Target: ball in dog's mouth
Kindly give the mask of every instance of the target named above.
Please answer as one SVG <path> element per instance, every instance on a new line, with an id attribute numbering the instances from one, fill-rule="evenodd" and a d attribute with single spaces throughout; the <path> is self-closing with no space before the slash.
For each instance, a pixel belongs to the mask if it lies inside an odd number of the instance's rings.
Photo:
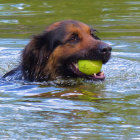
<path id="1" fill-rule="evenodd" d="M 100 72 L 102 67 L 102 61 L 98 60 L 78 60 L 78 65 L 79 71 L 87 75 L 91 75 L 96 74 Z"/>
<path id="2" fill-rule="evenodd" d="M 70 68 L 71 69 L 73 73 L 77 75 L 77 77 L 82 77 L 87 79 L 96 80 L 104 80 L 105 78 L 104 72 L 101 72 L 102 65 L 102 61 L 98 60 L 100 61 L 90 60 L 79 60 L 76 62 L 71 63 Z"/>

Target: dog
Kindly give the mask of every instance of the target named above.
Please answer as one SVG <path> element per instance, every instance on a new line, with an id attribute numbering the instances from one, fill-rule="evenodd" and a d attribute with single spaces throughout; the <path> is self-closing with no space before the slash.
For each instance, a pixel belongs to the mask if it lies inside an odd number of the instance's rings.
<path id="1" fill-rule="evenodd" d="M 33 36 L 33 37 L 30 42 L 26 45 L 22 53 L 21 60 L 21 62 L 18 67 L 12 70 L 3 76 L 5 78 L 9 76 L 14 76 L 19 79 L 23 79 L 29 81 L 39 81 L 39 82 L 43 81 L 54 80 L 58 77 L 67 78 L 71 77 L 73 78 L 82 77 L 87 79 L 96 80 L 102 80 L 106 77 L 105 76 L 103 72 L 99 72 L 98 74 L 88 75 L 81 73 L 78 68 L 77 65 L 78 60 L 84 59 L 93 60 L 101 60 L 103 64 L 107 63 L 111 56 L 111 52 L 112 48 L 107 44 L 101 41 L 99 37 L 96 36 L 96 30 L 83 23 L 79 21 L 71 20 L 66 20 L 58 22 L 52 24 L 48 26 L 44 32 L 38 35 Z"/>

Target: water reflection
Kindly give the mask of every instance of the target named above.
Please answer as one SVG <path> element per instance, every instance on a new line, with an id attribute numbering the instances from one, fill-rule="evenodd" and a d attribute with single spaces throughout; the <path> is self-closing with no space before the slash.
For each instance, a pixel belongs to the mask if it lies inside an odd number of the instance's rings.
<path id="1" fill-rule="evenodd" d="M 117 0 L 119 1 L 113 0 L 111 2 L 107 0 L 102 1 L 102 0 L 97 1 L 89 0 L 85 2 L 85 0 L 74 0 L 68 1 L 60 0 L 58 4 L 57 0 L 51 1 L 40 1 L 36 0 L 27 1 L 23 0 L 20 2 L 15 2 L 1 1 L 0 8 L 0 32 L 0 76 L 1 76 L 20 63 L 20 56 L 24 46 L 29 42 L 30 36 L 41 33 L 47 25 L 58 20 L 71 19 L 80 20 L 96 28 L 99 32 L 98 35 L 113 47 L 112 59 L 102 68 L 106 75 L 106 80 L 103 82 L 94 82 L 82 81 L 80 84 L 75 81 L 70 80 L 71 86 L 60 86 L 56 85 L 61 81 L 55 81 L 55 83 L 32 83 L 21 81 L 6 81 L 0 80 L 0 122 L 1 126 L 0 131 L 0 135 L 1 139 L 83 139 L 108 139 L 112 140 L 121 139 L 139 139 L 140 135 L 140 119 L 139 115 L 140 101 L 140 54 L 139 18 L 140 14 L 139 9 L 140 1 Z"/>

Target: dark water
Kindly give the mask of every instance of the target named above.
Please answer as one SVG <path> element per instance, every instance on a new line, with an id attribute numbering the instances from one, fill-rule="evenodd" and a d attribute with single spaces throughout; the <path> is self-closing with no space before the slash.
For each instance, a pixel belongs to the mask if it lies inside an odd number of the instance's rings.
<path id="1" fill-rule="evenodd" d="M 53 84 L 39 83 L 29 83 L 21 81 L 12 81 L 10 82 L 0 81 L 0 139 L 7 140 L 20 140 L 24 139 L 45 140 L 45 139 L 52 140 L 70 139 L 75 140 L 129 140 L 140 140 L 140 1 L 118 0 L 70 0 L 72 1 L 64 0 L 40 0 L 42 1 L 34 0 L 27 1 L 23 0 L 7 1 L 1 0 L 0 7 L 0 76 L 1 76 L 20 63 L 20 55 L 23 48 L 29 41 L 31 35 L 40 33 L 49 24 L 59 20 L 70 19 L 80 20 L 96 28 L 99 32 L 98 34 L 103 40 L 111 45 L 113 49 L 112 58 L 103 68 L 106 75 L 106 80 L 103 82 L 88 82 L 86 81 L 80 84 L 64 87 L 57 86 Z M 77 82 L 72 79 L 69 79 L 70 84 Z"/>

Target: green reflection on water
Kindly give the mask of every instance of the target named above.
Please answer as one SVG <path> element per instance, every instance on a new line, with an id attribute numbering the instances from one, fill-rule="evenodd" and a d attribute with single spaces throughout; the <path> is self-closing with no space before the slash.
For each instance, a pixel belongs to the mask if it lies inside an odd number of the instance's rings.
<path id="1" fill-rule="evenodd" d="M 59 138 L 61 139 L 66 138 L 71 139 L 75 138 L 91 139 L 95 138 L 100 139 L 117 139 L 121 137 L 123 139 L 138 139 L 140 135 L 139 119 L 139 75 L 138 70 L 139 63 L 132 62 L 134 57 L 136 61 L 140 56 L 132 53 L 133 52 L 139 52 L 139 44 L 130 43 L 125 40 L 129 40 L 132 42 L 140 40 L 140 36 L 139 34 L 140 30 L 139 26 L 140 20 L 140 2 L 136 1 L 120 0 L 58 0 L 40 0 L 42 1 L 34 0 L 21 0 L 9 1 L 1 0 L 0 9 L 0 38 L 27 38 L 32 35 L 40 33 L 47 25 L 59 20 L 72 19 L 79 20 L 91 25 L 99 30 L 101 38 L 109 40 L 113 39 L 118 40 L 123 39 L 125 41 L 124 44 L 128 43 L 126 47 L 121 44 L 124 42 L 117 43 L 119 46 L 115 47 L 117 53 L 130 51 L 129 54 L 122 53 L 115 56 L 116 58 L 111 61 L 105 71 L 107 74 L 107 80 L 101 84 L 89 84 L 72 88 L 68 87 L 64 90 L 55 92 L 54 88 L 49 93 L 47 88 L 34 88 L 29 86 L 26 90 L 25 94 L 25 87 L 21 84 L 18 89 L 18 84 L 8 85 L 1 84 L 1 99 L 2 103 L 0 108 L 1 114 L 1 138 L 21 138 L 25 139 L 38 137 L 38 139 L 45 139 L 44 135 L 55 139 Z M 12 51 L 7 54 L 8 50 L 5 53 L 1 51 L 2 61 L 1 67 L 3 68 L 7 61 L 11 64 L 15 58 L 10 57 L 8 61 L 6 59 Z M 21 43 L 21 39 L 13 44 L 15 45 L 23 47 L 26 43 Z M 36 97 L 28 98 L 28 94 L 34 93 L 38 93 Z M 4 46 L 9 47 L 13 45 L 4 41 Z M 27 95 L 27 98 L 22 97 Z M 22 44 L 17 44 L 19 42 Z M 126 60 L 120 58 L 125 58 Z"/>
<path id="2" fill-rule="evenodd" d="M 40 33 L 47 25 L 59 20 L 70 19 L 79 20 L 88 24 L 96 28 L 100 31 L 100 36 L 104 38 L 109 38 L 114 39 L 112 38 L 117 37 L 120 39 L 125 37 L 123 36 L 128 36 L 130 39 L 130 35 L 135 37 L 139 37 L 139 24 L 140 18 L 139 20 L 140 12 L 139 3 L 135 3 L 133 4 L 126 1 L 128 0 L 117 0 L 119 1 L 113 0 L 112 1 L 106 0 L 98 0 L 100 1 L 94 0 L 70 0 L 72 1 L 64 0 L 55 1 L 49 0 L 48 1 L 42 0 L 43 1 L 34 0 L 28 1 L 24 0 L 20 1 L 14 1 L 14 3 L 7 1 L 2 0 L 0 6 L 0 30 L 1 32 L 0 37 L 5 37 L 9 38 L 14 37 L 19 38 L 26 38 L 34 34 Z M 128 21 L 129 18 L 129 23 Z"/>

